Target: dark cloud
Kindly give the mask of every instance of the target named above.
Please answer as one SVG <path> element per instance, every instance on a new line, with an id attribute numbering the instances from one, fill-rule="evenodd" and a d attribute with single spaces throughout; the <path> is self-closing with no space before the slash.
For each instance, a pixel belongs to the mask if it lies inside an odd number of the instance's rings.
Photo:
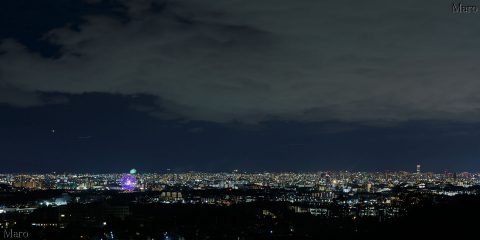
<path id="1" fill-rule="evenodd" d="M 144 94 L 158 97 L 157 106 L 147 111 L 159 116 L 173 115 L 187 119 L 221 122 L 256 122 L 270 120 L 392 122 L 417 120 L 479 121 L 480 94 L 479 69 L 476 65 L 480 35 L 477 16 L 451 14 L 451 1 L 399 1 L 395 2 L 375 1 L 315 1 L 267 0 L 261 1 L 217 0 L 119 1 L 115 11 L 124 11 L 122 17 L 105 14 L 87 14 L 74 29 L 71 24 L 44 33 L 42 39 L 50 44 L 61 46 L 58 58 L 47 58 L 31 51 L 14 39 L 5 39 L 0 47 L 0 84 L 16 89 L 18 93 L 55 92 L 74 94 L 97 92 L 127 95 Z M 16 105 L 35 105 L 40 103 L 34 98 L 2 95 L 0 101 Z M 99 1 L 87 1 L 94 6 Z"/>
<path id="2" fill-rule="evenodd" d="M 25 92 L 19 89 L 12 87 L 6 86 L 2 83 L 0 86 L 0 103 L 7 103 L 17 107 L 25 107 L 38 106 L 43 105 L 44 102 L 43 102 L 38 94 L 31 92 Z"/>

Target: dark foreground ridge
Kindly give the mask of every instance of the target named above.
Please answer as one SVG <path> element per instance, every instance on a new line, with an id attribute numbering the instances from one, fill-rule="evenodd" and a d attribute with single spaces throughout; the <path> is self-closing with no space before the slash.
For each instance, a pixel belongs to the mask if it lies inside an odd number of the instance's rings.
<path id="1" fill-rule="evenodd" d="M 480 196 L 473 195 L 441 196 L 408 191 L 402 191 L 403 202 L 398 207 L 402 212 L 388 217 L 388 211 L 380 205 L 370 206 L 366 204 L 344 205 L 339 201 L 320 204 L 297 202 L 260 200 L 261 196 L 265 196 L 265 190 L 212 190 L 204 191 L 187 190 L 182 192 L 182 199 L 199 198 L 200 203 L 188 203 L 177 201 L 179 192 L 156 192 L 82 191 L 47 190 L 37 191 L 5 191 L 0 194 L 0 200 L 4 206 L 0 215 L 3 238 L 8 239 L 14 233 L 29 233 L 24 239 L 43 239 L 47 240 L 60 239 L 340 239 L 354 237 L 382 238 L 387 236 L 396 237 L 426 236 L 430 237 L 448 234 L 462 235 L 476 233 L 476 218 L 480 213 Z M 217 199 L 221 196 L 234 199 L 247 196 L 258 200 L 249 202 L 211 203 L 211 199 Z M 25 207 L 33 202 L 39 202 L 37 207 Z M 373 197 L 365 195 L 362 200 L 367 199 Z M 346 195 L 338 198 L 349 199 Z"/>

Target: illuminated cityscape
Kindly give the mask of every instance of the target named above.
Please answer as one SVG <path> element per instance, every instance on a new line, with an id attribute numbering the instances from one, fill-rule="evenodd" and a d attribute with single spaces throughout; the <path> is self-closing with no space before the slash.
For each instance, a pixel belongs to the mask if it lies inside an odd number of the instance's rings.
<path id="1" fill-rule="evenodd" d="M 98 232 L 79 232 L 79 238 L 95 239 L 107 236 L 111 239 L 124 239 L 129 234 L 139 234 L 136 239 L 151 239 L 168 237 L 172 239 L 197 238 L 208 238 L 210 233 L 195 233 L 179 230 L 177 225 L 165 229 L 165 236 L 150 231 L 127 233 L 118 228 L 110 228 L 109 222 L 130 221 L 141 216 L 146 217 L 141 209 L 172 208 L 183 206 L 188 210 L 192 206 L 232 209 L 242 207 L 251 209 L 256 217 L 267 218 L 274 222 L 284 214 L 291 214 L 301 216 L 309 215 L 315 218 L 336 221 L 343 219 L 354 221 L 392 222 L 405 217 L 422 207 L 436 202 L 440 204 L 455 196 L 480 196 L 480 174 L 464 172 L 460 173 L 442 173 L 420 172 L 419 164 L 414 172 L 361 172 L 335 171 L 304 173 L 268 173 L 247 173 L 236 170 L 231 172 L 215 173 L 190 172 L 186 173 L 139 173 L 133 169 L 130 173 L 92 174 L 55 173 L 47 174 L 0 174 L 0 198 L 3 202 L 0 206 L 1 228 L 14 228 L 17 224 L 29 225 L 29 229 L 38 228 L 65 234 L 64 229 L 68 229 L 79 222 L 87 223 Z M 249 238 L 250 234 L 292 238 L 304 236 L 305 232 L 295 232 L 296 224 L 280 227 L 272 223 L 269 228 L 259 227 L 251 232 L 229 232 L 228 237 Z M 93 214 L 87 206 L 102 214 Z M 79 214 L 81 208 L 90 214 Z M 123 237 L 114 238 L 118 234 Z"/>
<path id="2" fill-rule="evenodd" d="M 478 64 L 480 49 L 480 0 L 329 1 L 313 0 L 2 0 L 0 4 L 0 239 L 35 240 L 224 240 L 441 239 L 469 239 L 477 236 L 480 211 L 480 70 Z"/>

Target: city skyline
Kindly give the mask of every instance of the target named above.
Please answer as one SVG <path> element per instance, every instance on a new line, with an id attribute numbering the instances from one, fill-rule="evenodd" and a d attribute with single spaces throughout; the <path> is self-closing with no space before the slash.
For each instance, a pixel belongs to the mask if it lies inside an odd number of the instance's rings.
<path id="1" fill-rule="evenodd" d="M 478 210 L 478 202 L 480 190 L 480 173 L 448 173 L 434 174 L 421 172 L 421 166 L 417 165 L 414 172 L 366 173 L 339 171 L 308 173 L 243 173 L 239 171 L 228 173 L 179 173 L 151 174 L 132 169 L 119 174 L 0 174 L 0 229 L 4 229 L 4 239 L 16 234 L 24 239 L 111 239 L 209 239 L 213 238 L 226 239 L 305 239 L 331 237 L 339 238 L 378 234 L 383 235 L 399 229 L 408 236 L 415 232 L 432 236 L 440 233 L 436 229 L 443 224 L 461 233 L 468 233 L 474 223 L 466 216 L 474 216 Z"/>
<path id="2" fill-rule="evenodd" d="M 0 5 L 0 239 L 49 240 L 228 240 L 319 239 L 434 238 L 474 236 L 478 227 L 475 218 L 480 215 L 480 71 L 478 64 L 480 34 L 480 0 L 405 0 L 399 1 L 361 0 L 1 0 Z"/>
<path id="3" fill-rule="evenodd" d="M 171 169 L 166 169 L 154 171 L 141 171 L 140 174 L 183 174 L 194 173 L 217 174 L 270 174 L 268 173 L 277 174 L 289 173 L 302 174 L 316 174 L 334 172 L 359 173 L 378 173 L 391 174 L 400 173 L 423 174 L 441 174 L 464 173 L 470 173 L 474 174 L 479 172 L 471 171 L 451 171 L 447 169 L 440 171 L 425 171 L 421 165 L 417 164 L 415 168 L 403 170 L 394 170 L 372 171 L 359 171 L 343 169 L 337 170 L 328 169 L 324 169 L 305 171 L 263 171 L 259 170 L 255 171 L 248 171 L 240 169 L 235 169 L 220 171 L 197 171 L 193 170 L 183 171 L 175 171 Z M 41 172 L 29 172 L 25 171 L 21 172 L 0 172 L 0 174 L 29 175 L 45 175 L 52 174 L 54 175 L 69 174 L 128 174 L 128 173 L 132 174 L 131 170 L 129 171 L 126 170 L 122 171 L 112 171 L 100 172 L 96 171 L 90 172 L 61 171 Z"/>

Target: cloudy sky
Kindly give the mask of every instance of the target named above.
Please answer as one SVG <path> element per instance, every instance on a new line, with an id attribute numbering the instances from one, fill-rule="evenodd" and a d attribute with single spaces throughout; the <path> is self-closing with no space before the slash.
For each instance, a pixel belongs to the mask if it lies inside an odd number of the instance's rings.
<path id="1" fill-rule="evenodd" d="M 454 14 L 451 1 L 375 1 L 261 0 L 46 0 L 42 1 L 8 0 L 0 4 L 0 151 L 4 171 L 120 171 L 134 167 L 146 171 L 178 170 L 228 171 L 236 168 L 251 171 L 311 171 L 336 169 L 357 170 L 413 170 L 418 162 L 431 171 L 480 171 L 480 71 L 478 67 L 480 34 L 480 14 Z M 478 4 L 474 0 L 463 4 Z"/>

